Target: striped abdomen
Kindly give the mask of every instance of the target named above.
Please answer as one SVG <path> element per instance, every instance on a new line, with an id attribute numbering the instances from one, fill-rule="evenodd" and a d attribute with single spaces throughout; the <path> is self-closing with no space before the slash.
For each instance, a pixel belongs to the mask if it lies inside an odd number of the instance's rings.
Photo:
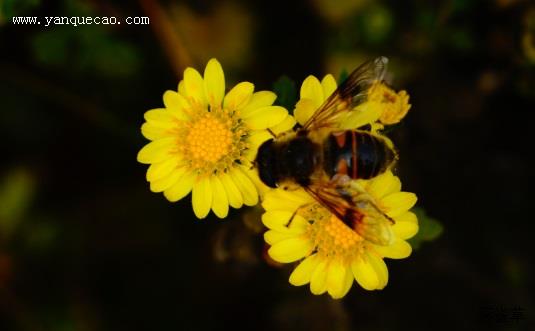
<path id="1" fill-rule="evenodd" d="M 332 177 L 337 174 L 346 175 L 354 179 L 367 179 L 372 178 L 382 173 L 388 169 L 396 159 L 395 152 L 383 138 L 365 131 L 347 131 L 329 135 L 324 144 L 324 169 L 328 175 Z"/>

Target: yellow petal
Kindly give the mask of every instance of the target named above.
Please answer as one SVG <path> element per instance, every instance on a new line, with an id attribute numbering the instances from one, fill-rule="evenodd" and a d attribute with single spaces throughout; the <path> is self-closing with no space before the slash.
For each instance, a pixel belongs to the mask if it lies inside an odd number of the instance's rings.
<path id="1" fill-rule="evenodd" d="M 277 227 L 277 229 L 269 228 L 273 230 L 268 231 L 264 234 L 264 238 L 266 242 L 270 245 L 274 245 L 279 242 L 288 239 L 295 237 L 298 237 L 302 235 L 307 231 L 309 224 L 304 219 L 299 216 L 297 216 L 292 222 L 291 226 L 289 228 L 283 227 Z"/>
<path id="2" fill-rule="evenodd" d="M 270 91 L 260 91 L 254 93 L 251 98 L 249 102 L 241 111 L 241 115 L 245 117 L 251 112 L 257 109 L 262 107 L 271 106 L 276 99 L 277 98 L 276 94 Z"/>
<path id="3" fill-rule="evenodd" d="M 172 133 L 180 125 L 181 121 L 185 121 L 189 119 L 188 115 L 186 115 L 183 111 L 179 110 L 174 110 L 162 108 L 148 110 L 144 115 L 145 120 L 148 121 L 144 124 L 148 124 L 156 128 Z"/>
<path id="4" fill-rule="evenodd" d="M 270 130 L 277 135 L 284 132 L 291 130 L 295 125 L 296 121 L 294 117 L 290 115 L 287 115 L 285 119 L 281 122 L 275 126 L 271 127 Z"/>
<path id="5" fill-rule="evenodd" d="M 344 281 L 343 288 L 340 294 L 339 298 L 341 298 L 345 296 L 349 291 L 351 288 L 353 284 L 354 278 L 352 271 L 350 267 L 346 267 L 345 269 L 346 269 Z"/>
<path id="6" fill-rule="evenodd" d="M 168 188 L 164 192 L 164 196 L 171 202 L 175 202 L 181 199 L 190 193 L 192 189 L 196 177 L 192 171 L 186 173 L 181 177 L 179 178 L 177 182 Z"/>
<path id="7" fill-rule="evenodd" d="M 208 105 L 207 104 L 207 100 L 205 94 L 204 81 L 202 77 L 198 71 L 192 68 L 188 67 L 184 72 L 184 88 L 187 96 L 192 100 L 204 106 Z"/>
<path id="8" fill-rule="evenodd" d="M 418 232 L 419 228 L 416 215 L 411 212 L 406 212 L 394 218 L 396 223 L 392 226 L 393 233 L 399 238 L 404 240 L 412 237 Z"/>
<path id="9" fill-rule="evenodd" d="M 255 149 L 257 150 L 263 143 L 269 139 L 273 138 L 271 134 L 264 130 L 260 130 L 258 131 L 253 131 L 249 136 L 248 140 L 251 146 L 251 149 Z"/>
<path id="10" fill-rule="evenodd" d="M 266 194 L 262 203 L 263 208 L 268 211 L 274 211 L 279 210 L 293 212 L 300 207 L 311 201 L 312 197 L 308 196 L 303 197 L 302 195 L 294 194 L 281 189 L 275 189 L 277 190 L 272 190 L 267 193 Z"/>
<path id="11" fill-rule="evenodd" d="M 310 280 L 310 288 L 311 292 L 315 295 L 319 295 L 324 293 L 327 289 L 327 269 L 328 265 L 325 260 L 321 260 L 316 266 L 313 271 Z"/>
<path id="12" fill-rule="evenodd" d="M 377 121 L 380 116 L 382 112 L 381 104 L 376 102 L 366 102 L 354 108 L 351 112 L 350 111 L 344 119 L 340 121 L 340 129 L 355 129 L 365 125 L 370 124 Z"/>
<path id="13" fill-rule="evenodd" d="M 295 189 L 289 189 L 279 188 L 273 191 L 275 196 L 277 196 L 279 200 L 282 200 L 287 201 L 285 200 L 293 201 L 297 202 L 301 204 L 308 202 L 315 202 L 315 201 L 305 190 L 301 188 Z"/>
<path id="14" fill-rule="evenodd" d="M 294 270 L 290 276 L 289 281 L 291 285 L 297 286 L 301 286 L 306 284 L 310 282 L 313 271 L 315 270 L 320 261 L 317 257 L 317 255 L 313 254 L 304 259 Z"/>
<path id="15" fill-rule="evenodd" d="M 183 80 L 181 80 L 178 85 L 177 88 L 178 92 L 181 96 L 186 97 L 187 95 L 187 93 L 185 89 L 185 85 Z"/>
<path id="16" fill-rule="evenodd" d="M 279 242 L 269 248 L 268 252 L 270 257 L 276 261 L 282 263 L 287 263 L 294 262 L 304 257 L 310 253 L 313 248 L 313 243 L 307 238 L 302 236 L 300 237 L 295 237 Z"/>
<path id="17" fill-rule="evenodd" d="M 167 112 L 165 108 L 158 108 L 156 109 L 152 109 L 144 113 L 144 119 L 148 122 L 161 122 L 165 125 L 166 124 L 170 125 L 172 124 L 167 122 L 171 122 L 175 119 L 174 118 L 169 112 Z"/>
<path id="18" fill-rule="evenodd" d="M 346 268 L 339 260 L 333 260 L 329 265 L 327 272 L 327 290 L 330 295 L 335 299 L 341 298 L 344 291 L 345 290 Z"/>
<path id="19" fill-rule="evenodd" d="M 229 174 L 238 188 L 242 195 L 244 204 L 250 206 L 256 205 L 258 202 L 258 193 L 255 186 L 252 182 L 240 169 L 235 168 L 230 171 Z"/>
<path id="20" fill-rule="evenodd" d="M 262 206 L 265 210 L 274 211 L 280 210 L 285 211 L 292 213 L 298 208 L 302 206 L 294 201 L 289 200 L 287 201 L 280 200 L 279 198 L 272 194 L 271 194 L 272 191 L 267 193 L 262 202 Z"/>
<path id="21" fill-rule="evenodd" d="M 239 110 L 243 108 L 248 104 L 252 97 L 254 89 L 254 85 L 249 82 L 242 82 L 238 84 L 228 92 L 224 99 L 224 107 L 233 110 Z"/>
<path id="22" fill-rule="evenodd" d="M 218 218 L 223 218 L 227 216 L 229 208 L 229 204 L 225 189 L 219 178 L 216 176 L 212 176 L 210 180 L 212 191 L 212 209 Z"/>
<path id="23" fill-rule="evenodd" d="M 337 83 L 333 75 L 329 74 L 322 79 L 321 83 L 323 91 L 324 99 L 326 99 L 335 91 L 337 87 Z"/>
<path id="24" fill-rule="evenodd" d="M 148 139 L 151 140 L 156 140 L 169 137 L 172 137 L 176 135 L 173 131 L 174 130 L 170 129 L 171 125 L 167 127 L 163 127 L 158 125 L 154 123 L 145 122 L 141 127 L 141 131 L 143 136 Z"/>
<path id="25" fill-rule="evenodd" d="M 323 92 L 323 88 L 321 84 L 318 79 L 314 76 L 310 75 L 303 82 L 300 92 L 300 99 L 307 99 L 311 100 L 313 105 L 314 109 L 318 109 L 323 103 L 325 99 Z"/>
<path id="26" fill-rule="evenodd" d="M 264 233 L 264 238 L 265 242 L 269 245 L 274 245 L 279 242 L 295 237 L 295 234 L 288 232 L 282 232 L 274 230 L 269 230 Z"/>
<path id="27" fill-rule="evenodd" d="M 224 73 L 222 68 L 218 60 L 211 58 L 206 66 L 204 73 L 204 79 L 205 93 L 209 104 L 213 106 L 217 106 L 221 105 L 224 96 L 225 90 L 225 82 Z"/>
<path id="28" fill-rule="evenodd" d="M 138 162 L 146 164 L 162 162 L 169 158 L 173 156 L 171 153 L 176 147 L 177 139 L 173 137 L 164 138 L 153 141 L 146 145 L 138 152 L 137 159 Z"/>
<path id="29" fill-rule="evenodd" d="M 181 167 L 179 168 L 175 168 L 169 175 L 156 180 L 150 182 L 150 190 L 153 192 L 162 192 L 164 191 L 176 183 L 186 172 L 187 168 L 185 167 Z"/>
<path id="30" fill-rule="evenodd" d="M 265 226 L 270 229 L 273 229 L 281 231 L 287 228 L 286 226 L 294 213 L 290 211 L 274 210 L 267 210 L 262 216 L 262 221 Z M 298 218 L 298 215 L 294 216 Z"/>
<path id="31" fill-rule="evenodd" d="M 263 196 L 266 192 L 270 190 L 270 188 L 265 185 L 260 179 L 258 175 L 258 171 L 251 166 L 251 164 L 247 165 L 248 166 L 242 165 L 238 167 L 242 170 L 242 171 L 251 181 L 255 187 L 257 191 L 257 195 Z"/>
<path id="32" fill-rule="evenodd" d="M 191 106 L 190 105 L 186 99 L 181 95 L 178 93 L 174 91 L 169 90 L 164 93 L 163 97 L 163 101 L 166 108 L 171 111 L 175 114 L 179 114 L 182 113 L 183 115 L 183 109 L 187 109 Z"/>
<path id="33" fill-rule="evenodd" d="M 177 158 L 170 158 L 162 162 L 151 164 L 147 172 L 146 177 L 147 181 L 154 181 L 169 175 L 179 164 Z"/>
<path id="34" fill-rule="evenodd" d="M 407 211 L 415 205 L 417 198 L 415 194 L 410 192 L 397 192 L 391 194 L 387 196 L 382 199 L 382 204 L 386 210 L 387 215 L 391 217 L 396 217 Z"/>
<path id="35" fill-rule="evenodd" d="M 368 262 L 372 267 L 374 269 L 378 279 L 378 282 L 377 289 L 382 289 L 387 285 L 388 281 L 388 269 L 383 259 L 379 257 L 374 254 L 367 253 L 366 255 Z"/>
<path id="36" fill-rule="evenodd" d="M 193 184 L 192 193 L 192 203 L 194 212 L 196 216 L 200 219 L 205 218 L 208 214 L 210 210 L 212 203 L 212 191 L 209 178 L 200 178 Z"/>
<path id="37" fill-rule="evenodd" d="M 314 102 L 310 99 L 305 99 L 301 98 L 297 103 L 294 112 L 294 116 L 298 123 L 302 125 L 304 125 L 316 110 L 317 108 L 314 107 Z"/>
<path id="38" fill-rule="evenodd" d="M 243 204 L 243 200 L 242 195 L 240 191 L 236 185 L 233 179 L 226 173 L 220 174 L 220 179 L 225 189 L 226 194 L 230 205 L 234 208 L 241 208 Z"/>
<path id="39" fill-rule="evenodd" d="M 296 234 L 302 234 L 309 230 L 310 224 L 305 218 L 299 215 L 295 215 L 295 216 L 292 220 L 292 221 L 288 226 L 288 230 L 286 230 Z"/>
<path id="40" fill-rule="evenodd" d="M 266 107 L 259 108 L 249 114 L 249 117 L 245 118 L 244 117 L 244 121 L 251 130 L 259 130 L 268 128 L 280 124 L 286 117 L 288 115 L 286 109 L 280 106 L 268 106 Z"/>
<path id="41" fill-rule="evenodd" d="M 412 247 L 405 241 L 401 239 L 396 238 L 393 244 L 389 246 L 375 246 L 375 250 L 380 254 L 385 257 L 395 259 L 401 259 L 406 258 L 410 255 L 412 251 Z"/>
<path id="42" fill-rule="evenodd" d="M 376 199 L 380 199 L 389 194 L 401 191 L 401 182 L 398 177 L 394 176 L 391 171 L 387 171 L 371 180 L 367 188 L 367 192 L 371 195 Z"/>
<path id="43" fill-rule="evenodd" d="M 364 254 L 352 261 L 351 267 L 353 275 L 358 283 L 361 287 L 367 290 L 374 290 L 380 287 L 381 282 L 377 273 L 373 266 L 368 259 L 366 254 Z"/>

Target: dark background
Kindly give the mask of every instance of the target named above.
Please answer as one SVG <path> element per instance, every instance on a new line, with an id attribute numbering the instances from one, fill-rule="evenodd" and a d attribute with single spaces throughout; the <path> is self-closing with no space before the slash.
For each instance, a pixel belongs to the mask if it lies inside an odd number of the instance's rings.
<path id="1" fill-rule="evenodd" d="M 521 0 L 367 1 L 166 1 L 0 0 L 0 272 L 0 330 L 213 330 L 226 328 L 256 330 L 535 330 L 532 251 L 533 237 L 533 122 L 535 107 L 535 3 Z M 343 301 L 313 296 L 307 287 L 292 287 L 287 280 L 292 267 L 275 267 L 264 260 L 259 209 L 233 210 L 226 220 L 194 218 L 188 198 L 172 205 L 160 194 L 151 193 L 145 180 L 146 166 L 136 163 L 136 153 L 146 142 L 139 132 L 145 110 L 162 106 L 162 92 L 175 88 L 185 66 L 192 65 L 202 72 L 208 59 L 215 56 L 223 64 L 228 86 L 248 79 L 259 89 L 270 89 L 283 74 L 296 82 L 297 90 L 306 75 L 340 74 L 377 55 L 389 56 L 393 85 L 410 93 L 412 108 L 404 122 L 390 132 L 402 155 L 398 170 L 405 189 L 417 193 L 420 207 L 443 226 L 440 237 L 422 243 L 407 260 L 387 260 L 391 278 L 384 291 L 368 292 L 355 285 Z M 75 26 L 13 25 L 11 16 L 60 16 L 150 16 L 150 25 L 95 25 Z"/>

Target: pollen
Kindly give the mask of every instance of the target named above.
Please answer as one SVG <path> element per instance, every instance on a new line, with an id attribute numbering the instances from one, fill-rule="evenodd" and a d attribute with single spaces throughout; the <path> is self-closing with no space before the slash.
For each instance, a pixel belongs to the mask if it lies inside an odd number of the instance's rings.
<path id="1" fill-rule="evenodd" d="M 363 238 L 336 217 L 334 215 L 330 215 L 330 217 L 321 218 L 317 218 L 310 228 L 311 233 L 310 234 L 314 239 L 318 252 L 323 255 L 330 256 L 337 256 L 343 258 L 349 258 L 355 254 L 358 254 L 362 248 Z"/>
<path id="2" fill-rule="evenodd" d="M 218 162 L 222 157 L 228 153 L 232 142 L 232 133 L 227 123 L 223 123 L 218 119 L 214 118 L 211 114 L 207 114 L 196 121 L 192 126 L 186 138 L 186 143 L 193 159 L 210 162 Z"/>
<path id="3" fill-rule="evenodd" d="M 244 154 L 248 147 L 247 140 L 247 132 L 243 126 L 236 113 L 220 107 L 215 107 L 207 111 L 198 110 L 194 111 L 190 111 L 189 115 L 192 119 L 184 124 L 179 134 L 180 142 L 177 147 L 178 152 L 187 162 L 187 166 L 198 174 L 202 174 L 207 175 L 226 171 L 235 164 L 244 161 Z"/>

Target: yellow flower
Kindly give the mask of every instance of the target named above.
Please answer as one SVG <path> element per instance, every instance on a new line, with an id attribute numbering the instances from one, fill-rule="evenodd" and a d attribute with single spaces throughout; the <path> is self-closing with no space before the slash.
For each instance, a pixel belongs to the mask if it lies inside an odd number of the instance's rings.
<path id="1" fill-rule="evenodd" d="M 211 209 L 220 218 L 227 217 L 229 206 L 240 208 L 243 204 L 251 206 L 258 203 L 258 192 L 254 183 L 258 182 L 255 172 L 250 169 L 258 148 L 267 133 L 266 129 L 271 128 L 278 129 L 286 124 L 291 125 L 292 119 L 284 108 L 272 105 L 277 95 L 268 91 L 254 92 L 254 85 L 249 82 L 240 82 L 225 95 L 225 80 L 221 65 L 217 60 L 211 59 L 206 66 L 203 77 L 194 68 L 187 68 L 184 72 L 183 80 L 178 84 L 178 91 L 166 91 L 163 96 L 164 107 L 147 111 L 144 116 L 146 121 L 141 128 L 142 134 L 151 141 L 138 152 L 137 159 L 141 163 L 150 164 L 146 177 L 152 192 L 162 192 L 169 201 L 176 202 L 192 192 L 192 204 L 195 215 L 199 218 L 205 218 Z"/>
<path id="2" fill-rule="evenodd" d="M 379 121 L 383 124 L 389 125 L 397 123 L 403 119 L 411 107 L 409 103 L 409 95 L 403 90 L 397 93 L 381 82 L 375 82 L 370 88 L 368 92 L 368 101 L 373 102 L 379 102 L 383 108 Z"/>
<path id="3" fill-rule="evenodd" d="M 397 94 L 387 86 L 381 82 L 375 82 L 369 89 L 366 101 L 359 105 L 344 117 L 340 117 L 340 129 L 354 129 L 368 124 L 372 125 L 372 131 L 382 130 L 383 124 L 394 124 L 400 121 L 407 113 L 411 105 L 408 103 L 409 97 L 406 91 L 401 91 Z M 337 88 L 337 83 L 332 75 L 328 74 L 323 78 L 321 82 L 313 75 L 308 76 L 304 81 L 301 87 L 300 94 L 300 99 L 297 103 L 294 111 L 294 115 L 298 123 L 303 124 L 323 103 Z"/>
<path id="4" fill-rule="evenodd" d="M 377 245 L 360 236 L 318 203 L 302 189 L 291 191 L 277 189 L 267 193 L 262 205 L 266 211 L 261 219 L 268 230 L 264 236 L 266 242 L 271 246 L 268 252 L 271 258 L 280 263 L 289 263 L 302 260 L 292 273 L 289 280 L 292 285 L 299 286 L 310 284 L 310 291 L 317 296 L 326 292 L 334 298 L 340 298 L 346 295 L 355 280 L 362 287 L 367 290 L 383 289 L 388 281 L 388 271 L 383 258 L 403 259 L 409 256 L 412 248 L 405 240 L 415 235 L 418 230 L 417 216 L 408 210 L 416 203 L 416 195 L 408 192 L 400 192 L 401 184 L 398 178 L 389 171 L 370 180 L 359 180 L 352 182 L 368 194 L 379 209 L 395 221 L 391 227 L 393 238 L 390 245 L 386 246 Z"/>
<path id="5" fill-rule="evenodd" d="M 381 246 L 367 240 L 332 214 L 301 188 L 294 190 L 275 189 L 266 193 L 262 205 L 266 211 L 261 219 L 268 229 L 263 238 L 271 246 L 268 253 L 273 260 L 282 263 L 301 261 L 290 276 L 290 284 L 297 286 L 309 284 L 311 292 L 318 295 L 327 292 L 334 298 L 340 298 L 346 295 L 355 280 L 366 290 L 384 289 L 388 281 L 388 270 L 382 258 L 407 258 L 411 252 L 411 247 L 405 240 L 415 235 L 418 230 L 418 222 L 415 214 L 409 211 L 416 202 L 416 197 L 413 193 L 401 192 L 401 182 L 392 172 L 388 171 L 372 179 L 351 181 L 352 186 L 358 188 L 358 192 L 367 194 L 372 203 L 385 214 L 394 220 L 395 224 L 389 225 L 392 235 L 389 245 Z M 381 118 L 401 117 L 402 111 L 391 106 L 385 95 L 390 90 L 381 83 L 375 83 L 369 88 L 367 101 L 354 108 L 347 116 L 339 119 L 340 129 L 354 129 L 370 123 L 374 131 L 382 128 Z M 301 86 L 300 97 L 294 112 L 297 122 L 304 124 L 310 117 L 337 88 L 336 81 L 332 75 L 327 75 L 320 81 L 314 76 L 307 77 Z M 378 214 L 369 213 L 366 217 L 379 217 Z"/>

